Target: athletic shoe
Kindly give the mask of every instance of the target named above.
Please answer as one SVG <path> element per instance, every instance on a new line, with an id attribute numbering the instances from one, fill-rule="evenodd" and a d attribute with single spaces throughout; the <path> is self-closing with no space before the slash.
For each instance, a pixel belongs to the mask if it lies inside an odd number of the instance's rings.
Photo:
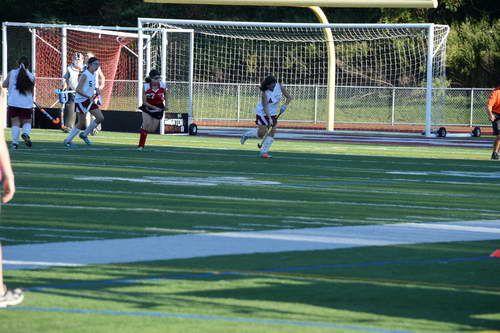
<path id="1" fill-rule="evenodd" d="M 65 133 L 69 133 L 71 130 L 71 128 L 65 126 L 61 126 L 61 130 Z"/>
<path id="2" fill-rule="evenodd" d="M 240 139 L 240 143 L 243 144 L 245 143 L 248 138 L 245 134 L 243 134 Z"/>
<path id="3" fill-rule="evenodd" d="M 88 139 L 88 135 L 87 137 L 82 131 L 79 135 L 80 139 L 82 139 L 87 145 L 91 145 L 92 144 L 90 140 Z"/>
<path id="4" fill-rule="evenodd" d="M 261 157 L 266 159 L 271 158 L 272 158 L 272 155 L 265 153 L 260 155 Z"/>
<path id="5" fill-rule="evenodd" d="M 77 146 L 68 141 L 64 140 L 63 142 L 64 146 L 70 149 L 77 148 Z"/>
<path id="6" fill-rule="evenodd" d="M 499 154 L 495 152 L 493 152 L 491 156 L 491 160 L 499 160 Z"/>
<path id="7" fill-rule="evenodd" d="M 20 289 L 16 289 L 14 290 L 7 290 L 4 295 L 0 296 L 0 308 L 4 308 L 8 306 L 12 306 L 20 304 L 23 300 L 24 296 L 21 290 Z"/>
<path id="8" fill-rule="evenodd" d="M 137 147 L 137 151 L 140 152 L 142 152 L 144 149 L 144 147 Z"/>
<path id="9" fill-rule="evenodd" d="M 16 143 L 12 143 L 11 146 L 12 151 L 13 150 L 17 150 L 18 148 L 18 144 Z"/>
<path id="10" fill-rule="evenodd" d="M 32 147 L 32 141 L 30 140 L 30 136 L 24 133 L 21 136 L 24 141 L 24 143 L 25 143 L 27 147 Z"/>

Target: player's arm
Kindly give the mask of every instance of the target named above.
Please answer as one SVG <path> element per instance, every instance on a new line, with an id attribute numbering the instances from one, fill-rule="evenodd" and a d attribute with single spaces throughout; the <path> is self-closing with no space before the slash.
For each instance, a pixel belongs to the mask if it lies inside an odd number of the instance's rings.
<path id="1" fill-rule="evenodd" d="M 495 121 L 496 118 L 492 111 L 493 110 L 493 106 L 495 102 L 495 93 L 498 91 L 493 91 L 488 99 L 487 108 L 486 107 L 488 117 L 491 122 Z"/>
<path id="2" fill-rule="evenodd" d="M 272 120 L 269 108 L 269 105 L 265 91 L 262 91 L 261 94 L 262 103 L 265 115 L 266 115 L 267 119 L 269 119 L 269 124 L 267 125 L 273 126 L 273 120 Z"/>
<path id="3" fill-rule="evenodd" d="M 1 199 L 2 202 L 5 203 L 11 200 L 15 192 L 15 185 L 14 176 L 11 164 L 7 146 L 4 135 L 3 128 L 0 132 L 0 171 L 3 175 L 2 180 L 3 178 L 3 193 Z M 0 124 L 4 124 L 6 112 L 0 112 Z M 7 79 L 3 82 L 2 86 L 5 87 L 5 82 Z"/>
<path id="4" fill-rule="evenodd" d="M 99 84 L 99 87 L 97 87 L 98 91 L 102 90 L 104 88 L 105 84 L 105 77 L 102 71 L 102 68 L 99 68 L 97 72 Z"/>
<path id="5" fill-rule="evenodd" d="M 69 80 L 70 76 L 69 72 L 66 72 L 62 78 L 61 86 L 61 90 L 65 90 L 69 85 Z"/>
<path id="6" fill-rule="evenodd" d="M 142 95 L 143 105 L 146 106 L 147 109 L 152 112 L 158 112 L 162 110 L 156 106 L 153 105 L 147 102 L 147 99 L 145 91 L 143 89 Z"/>
<path id="7" fill-rule="evenodd" d="M 7 75 L 6 79 L 2 82 L 2 88 L 8 88 L 9 84 L 10 75 L 10 71 Z"/>
<path id="8" fill-rule="evenodd" d="M 284 87 L 282 86 L 281 88 L 283 96 L 285 97 L 285 103 L 283 104 L 288 105 L 289 105 L 289 104 L 293 99 L 292 97 Z"/>
<path id="9" fill-rule="evenodd" d="M 89 96 L 83 91 L 83 87 L 84 87 L 87 81 L 87 76 L 85 75 L 81 75 L 79 79 L 78 84 L 75 90 L 75 92 L 87 98 L 92 101 L 93 96 Z"/>

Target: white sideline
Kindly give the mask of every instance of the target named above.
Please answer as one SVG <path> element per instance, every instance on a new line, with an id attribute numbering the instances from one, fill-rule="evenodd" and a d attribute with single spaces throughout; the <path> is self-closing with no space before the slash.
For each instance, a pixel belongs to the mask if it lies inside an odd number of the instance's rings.
<path id="1" fill-rule="evenodd" d="M 44 268 L 52 266 L 77 266 L 91 264 L 111 264 L 227 255 L 297 251 L 327 250 L 367 246 L 379 246 L 424 243 L 491 240 L 500 240 L 500 220 L 478 220 L 472 221 L 425 223 L 405 223 L 378 225 L 297 229 L 285 229 L 268 231 L 208 233 L 204 234 L 192 234 L 138 238 L 66 242 L 39 244 L 4 246 L 4 268 L 8 270 L 17 269 Z"/>

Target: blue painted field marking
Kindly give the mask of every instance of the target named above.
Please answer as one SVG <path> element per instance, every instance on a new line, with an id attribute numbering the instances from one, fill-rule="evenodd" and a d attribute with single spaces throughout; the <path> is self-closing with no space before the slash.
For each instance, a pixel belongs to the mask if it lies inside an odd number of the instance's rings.
<path id="1" fill-rule="evenodd" d="M 282 320 L 255 319 L 253 318 L 228 317 L 218 316 L 198 315 L 154 312 L 132 312 L 124 311 L 102 310 L 71 309 L 53 308 L 23 307 L 12 307 L 6 309 L 13 311 L 30 311 L 53 312 L 85 314 L 110 315 L 145 317 L 177 318 L 182 319 L 194 319 L 235 322 L 252 323 L 279 325 L 303 326 L 318 327 L 322 327 L 342 329 L 347 329 L 357 331 L 361 331 L 385 333 L 408 333 L 410 331 L 392 330 L 364 327 L 339 324 L 316 322 L 309 322 Z"/>
<path id="2" fill-rule="evenodd" d="M 499 260 L 497 257 L 483 256 L 479 257 L 459 258 L 441 259 L 415 260 L 406 260 L 371 262 L 354 263 L 323 265 L 319 265 L 292 267 L 278 268 L 248 272 L 231 272 L 187 274 L 174 275 L 162 277 L 145 278 L 137 279 L 126 279 L 86 282 L 82 282 L 65 284 L 48 286 L 41 286 L 26 288 L 25 291 L 37 291 L 47 289 L 66 289 L 109 285 L 126 284 L 130 284 L 151 281 L 190 279 L 210 278 L 224 276 L 249 276 L 255 274 L 285 272 L 292 272 L 312 270 L 367 266 L 382 265 L 414 264 L 427 263 L 446 263 L 465 262 L 485 260 Z"/>

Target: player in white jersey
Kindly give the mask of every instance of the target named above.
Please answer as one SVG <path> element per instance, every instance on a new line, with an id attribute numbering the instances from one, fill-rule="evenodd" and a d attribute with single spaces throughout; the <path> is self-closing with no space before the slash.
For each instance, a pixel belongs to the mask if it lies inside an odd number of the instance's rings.
<path id="1" fill-rule="evenodd" d="M 279 83 L 274 76 L 267 76 L 262 82 L 259 88 L 261 92 L 255 111 L 256 113 L 256 123 L 258 128 L 249 130 L 243 134 L 240 141 L 243 145 L 248 138 L 263 138 L 266 134 L 268 128 L 273 127 L 269 133 L 265 138 L 261 147 L 260 156 L 264 158 L 268 158 L 272 157 L 268 153 L 271 146 L 274 140 L 277 124 L 278 109 L 282 96 L 286 98 L 280 109 L 280 113 L 285 111 L 292 98 L 284 88 Z"/>
<path id="2" fill-rule="evenodd" d="M 79 75 L 82 71 L 83 65 L 83 55 L 80 53 L 74 53 L 72 57 L 72 62 L 67 68 L 67 70 L 63 77 L 62 87 L 61 88 L 63 91 L 67 89 L 74 92 L 78 84 Z M 75 123 L 75 93 L 67 93 L 67 100 L 64 106 L 64 112 L 63 114 L 64 124 L 61 129 L 65 132 L 69 132 L 74 127 Z"/>
<path id="3" fill-rule="evenodd" d="M 96 57 L 88 59 L 87 68 L 80 76 L 76 90 L 75 103 L 75 111 L 77 114 L 78 119 L 75 128 L 73 128 L 68 136 L 64 141 L 64 145 L 70 149 L 72 146 L 72 141 L 75 136 L 79 134 L 79 136 L 87 145 L 91 145 L 88 135 L 96 128 L 96 126 L 104 121 L 104 117 L 96 101 L 96 99 L 100 92 L 96 85 L 96 72 L 100 65 L 99 61 Z M 87 113 L 92 114 L 95 118 L 87 127 Z M 85 132 L 80 133 L 81 129 Z"/>
<path id="4" fill-rule="evenodd" d="M 102 94 L 102 93 L 105 86 L 105 77 L 103 73 L 102 67 L 101 67 L 97 70 L 96 75 L 96 86 Z M 84 61 L 86 64 L 88 60 L 92 57 L 96 57 L 94 53 L 89 51 L 85 55 Z M 101 124 L 99 124 L 90 134 L 94 136 L 95 135 L 100 131 L 101 131 Z M 87 114 L 87 119 L 90 123 L 94 118 L 91 114 Z M 102 102 L 101 97 L 103 95 L 101 95 L 98 100 L 98 101 L 99 106 Z M 85 64 L 84 69 L 85 70 L 86 69 L 86 65 Z"/>
<path id="5" fill-rule="evenodd" d="M 8 96 L 7 103 L 8 105 L 7 112 L 11 122 L 12 132 L 12 149 L 17 149 L 19 144 L 19 138 L 22 125 L 22 134 L 21 136 L 28 147 L 32 146 L 30 135 L 32 124 L 33 102 L 33 96 L 35 76 L 28 70 L 29 64 L 28 59 L 24 56 L 19 58 L 18 63 L 18 68 L 10 71 L 2 84 L 2 88 L 8 88 Z"/>

